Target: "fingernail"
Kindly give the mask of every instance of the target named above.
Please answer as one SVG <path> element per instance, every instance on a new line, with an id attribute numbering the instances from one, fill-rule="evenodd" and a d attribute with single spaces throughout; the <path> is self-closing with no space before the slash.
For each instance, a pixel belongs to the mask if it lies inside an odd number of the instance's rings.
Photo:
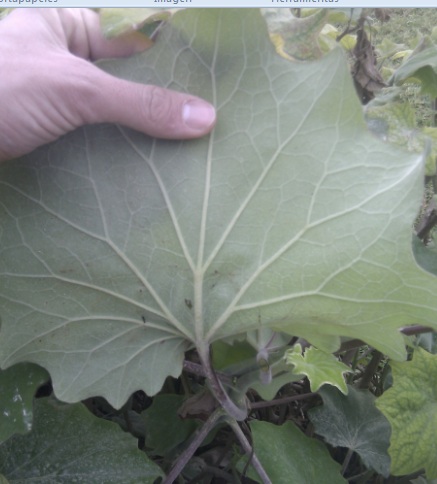
<path id="1" fill-rule="evenodd" d="M 216 117 L 215 109 L 210 104 L 200 100 L 190 100 L 184 104 L 182 114 L 185 125 L 193 129 L 200 130 L 204 130 L 210 128 L 214 124 Z"/>

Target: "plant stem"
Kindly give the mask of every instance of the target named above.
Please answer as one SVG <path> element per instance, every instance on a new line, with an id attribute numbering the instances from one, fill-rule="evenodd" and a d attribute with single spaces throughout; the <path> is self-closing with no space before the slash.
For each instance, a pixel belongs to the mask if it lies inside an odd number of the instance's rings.
<path id="1" fill-rule="evenodd" d="M 424 333 L 431 332 L 435 331 L 431 328 L 420 325 L 412 325 L 414 326 L 409 326 L 401 328 L 400 332 L 408 336 Z M 353 339 L 343 343 L 340 348 L 336 353 L 336 354 L 341 352 L 346 351 L 357 348 L 366 344 L 366 343 L 361 340 L 357 339 Z"/>
<path id="2" fill-rule="evenodd" d="M 249 404 L 250 409 L 256 409 L 265 408 L 269 407 L 283 405 L 295 401 L 306 399 L 317 395 L 317 393 L 310 392 L 305 394 L 295 395 L 269 401 L 255 402 Z"/>
<path id="3" fill-rule="evenodd" d="M 383 358 L 383 354 L 378 351 L 375 351 L 370 362 L 369 362 L 359 383 L 358 388 L 363 389 L 368 389 L 368 388 L 373 376 L 377 369 L 379 364 Z"/>
<path id="4" fill-rule="evenodd" d="M 205 373 L 203 369 L 202 365 L 192 362 L 188 360 L 184 360 L 183 365 L 183 370 L 194 375 L 202 377 L 205 377 Z"/>
<path id="5" fill-rule="evenodd" d="M 344 476 L 351 459 L 354 452 L 354 450 L 350 449 L 348 449 L 346 456 L 343 463 L 341 471 L 341 475 Z"/>
<path id="6" fill-rule="evenodd" d="M 235 419 L 228 419 L 228 422 L 235 434 L 244 450 L 251 458 L 251 463 L 253 467 L 258 474 L 264 484 L 273 484 L 263 467 L 260 461 L 259 461 L 245 435 L 241 429 L 238 423 Z"/>
<path id="7" fill-rule="evenodd" d="M 238 421 L 244 421 L 247 417 L 247 408 L 239 408 L 231 399 L 223 387 L 223 386 L 217 375 L 211 365 L 210 358 L 209 348 L 207 348 L 202 351 L 198 350 L 199 357 L 202 363 L 202 365 L 212 393 L 218 402 L 230 417 Z"/>
<path id="8" fill-rule="evenodd" d="M 188 446 L 177 459 L 166 478 L 162 482 L 162 484 L 172 484 L 177 478 L 179 476 L 186 465 L 200 446 L 209 433 L 215 426 L 220 418 L 225 415 L 225 414 L 222 408 L 218 408 L 211 414 L 202 427 L 195 432 Z"/>
<path id="9" fill-rule="evenodd" d="M 412 326 L 408 326 L 401 329 L 401 332 L 407 336 L 419 334 L 430 332 L 434 332 L 435 331 L 431 328 L 424 326 L 419 325 L 416 325 Z"/>
<path id="10" fill-rule="evenodd" d="M 202 365 L 188 360 L 184 360 L 183 365 L 183 369 L 189 373 L 190 373 L 194 375 L 202 377 L 206 377 L 206 373 Z M 224 373 L 220 372 L 216 372 L 216 373 L 220 379 L 222 381 L 226 383 L 231 384 L 232 380 L 230 376 Z"/>

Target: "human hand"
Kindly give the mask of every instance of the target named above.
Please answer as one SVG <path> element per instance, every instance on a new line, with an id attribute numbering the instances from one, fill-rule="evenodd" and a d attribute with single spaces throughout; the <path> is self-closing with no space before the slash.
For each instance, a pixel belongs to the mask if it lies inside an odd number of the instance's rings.
<path id="1" fill-rule="evenodd" d="M 39 146 L 45 144 L 82 125 L 104 122 L 118 123 L 143 132 L 151 136 L 172 139 L 186 139 L 199 137 L 211 131 L 215 122 L 215 112 L 212 106 L 197 97 L 164 89 L 159 87 L 142 85 L 116 78 L 101 70 L 89 61 L 102 58 L 127 56 L 145 49 L 150 45 L 150 40 L 137 32 L 112 40 L 105 39 L 101 34 L 98 15 L 90 9 L 17 9 L 0 22 L 0 37 L 2 41 L 0 53 L 0 161 L 13 158 L 27 153 Z"/>

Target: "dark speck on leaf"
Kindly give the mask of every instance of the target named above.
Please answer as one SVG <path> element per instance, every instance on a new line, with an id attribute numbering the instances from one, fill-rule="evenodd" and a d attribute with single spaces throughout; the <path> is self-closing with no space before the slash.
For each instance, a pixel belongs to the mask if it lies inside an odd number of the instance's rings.
<path id="1" fill-rule="evenodd" d="M 192 301 L 189 299 L 185 299 L 185 303 L 188 308 L 191 309 L 192 309 Z"/>

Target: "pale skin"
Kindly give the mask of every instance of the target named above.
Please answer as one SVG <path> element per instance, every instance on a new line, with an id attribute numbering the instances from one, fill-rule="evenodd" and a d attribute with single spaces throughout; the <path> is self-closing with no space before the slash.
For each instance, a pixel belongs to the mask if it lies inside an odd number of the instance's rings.
<path id="1" fill-rule="evenodd" d="M 168 90 L 155 86 L 137 84 L 111 76 L 90 62 L 102 58 L 130 56 L 148 48 L 152 42 L 137 32 L 107 41 L 101 34 L 98 15 L 89 9 L 42 9 L 17 9 L 0 22 L 0 162 L 26 154 L 83 125 L 107 122 L 121 124 L 154 137 L 173 139 L 187 139 L 201 137 L 212 130 L 216 117 L 214 108 L 207 102 L 194 96 Z"/>

